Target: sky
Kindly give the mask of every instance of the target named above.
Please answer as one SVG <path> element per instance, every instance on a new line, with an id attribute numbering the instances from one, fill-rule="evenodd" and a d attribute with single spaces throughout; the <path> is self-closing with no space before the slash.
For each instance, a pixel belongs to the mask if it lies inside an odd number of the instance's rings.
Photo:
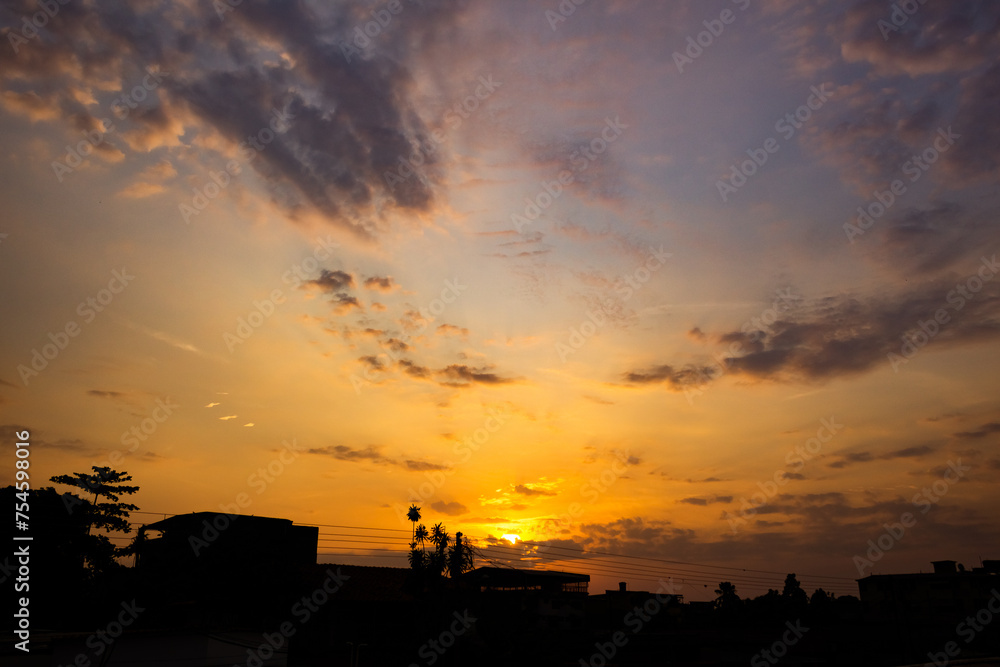
<path id="1" fill-rule="evenodd" d="M 404 508 L 417 503 L 425 523 L 462 531 L 501 562 L 592 573 L 592 593 L 628 580 L 631 588 L 655 590 L 659 579 L 673 575 L 689 598 L 712 598 L 712 584 L 731 578 L 742 595 L 761 593 L 795 571 L 806 587 L 857 593 L 853 580 L 874 573 L 927 571 L 932 560 L 998 559 L 1000 310 L 997 213 L 1000 200 L 1000 4 L 984 1 L 931 2 L 744 0 L 653 2 L 395 0 L 368 2 L 5 2 L 0 9 L 0 274 L 4 327 L 0 363 L 0 416 L 6 460 L 0 484 L 12 484 L 15 431 L 30 431 L 32 484 L 104 464 L 133 475 L 138 524 L 164 514 L 226 510 L 325 525 L 320 560 L 400 566 L 411 533 Z"/>

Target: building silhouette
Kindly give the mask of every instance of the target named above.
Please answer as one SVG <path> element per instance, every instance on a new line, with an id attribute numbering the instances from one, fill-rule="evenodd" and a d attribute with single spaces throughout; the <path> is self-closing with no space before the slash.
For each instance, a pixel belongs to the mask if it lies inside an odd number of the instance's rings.
<path id="1" fill-rule="evenodd" d="M 858 581 L 861 603 L 868 618 L 896 619 L 901 622 L 921 625 L 951 623 L 970 615 L 974 616 L 985 607 L 1000 587 L 1000 560 L 984 560 L 982 566 L 968 570 L 951 560 L 933 561 L 933 571 L 928 573 L 888 574 L 870 575 Z"/>
<path id="2" fill-rule="evenodd" d="M 145 599 L 156 612 L 160 623 L 204 627 L 238 625 L 252 628 L 264 625 L 278 615 L 317 561 L 318 527 L 296 525 L 288 519 L 204 512 L 173 516 L 140 528 L 135 571 Z"/>
<path id="3" fill-rule="evenodd" d="M 951 660 L 958 655 L 969 658 L 1000 653 L 1000 619 L 992 620 L 1000 611 L 1000 560 L 988 560 L 970 570 L 952 560 L 933 561 L 933 571 L 925 573 L 887 574 L 872 575 L 858 580 L 860 595 L 865 622 L 883 646 L 898 647 L 897 654 L 900 660 L 926 662 L 929 655 L 943 656 Z M 941 653 L 951 647 L 959 654 Z"/>

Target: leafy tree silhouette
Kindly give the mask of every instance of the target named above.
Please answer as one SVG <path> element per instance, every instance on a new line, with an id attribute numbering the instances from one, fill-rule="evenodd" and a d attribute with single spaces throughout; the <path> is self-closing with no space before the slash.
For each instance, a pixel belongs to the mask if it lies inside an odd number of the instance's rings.
<path id="1" fill-rule="evenodd" d="M 715 608 L 726 614 L 731 614 L 739 611 L 742 605 L 742 601 L 736 591 L 735 585 L 730 582 L 720 582 L 719 588 L 715 590 L 717 597 L 715 601 Z"/>
<path id="2" fill-rule="evenodd" d="M 436 576 L 442 576 L 446 570 L 447 560 L 447 553 L 450 537 L 444 528 L 443 524 L 439 522 L 432 527 L 430 539 L 433 549 L 429 556 L 429 565 L 431 573 Z"/>
<path id="3" fill-rule="evenodd" d="M 413 533 L 411 539 L 415 538 L 416 526 L 419 521 L 421 517 L 420 510 L 421 508 L 417 507 L 415 504 L 411 504 L 407 512 L 407 517 L 413 525 Z"/>
<path id="4" fill-rule="evenodd" d="M 453 546 L 450 537 L 443 524 L 439 522 L 433 526 L 429 532 L 423 524 L 415 524 L 408 558 L 411 569 L 421 584 L 439 585 L 446 576 L 453 579 L 474 568 L 475 558 L 473 549 L 461 532 L 456 533 Z M 419 508 L 410 506 L 417 511 L 409 514 L 411 521 L 419 520 Z M 430 550 L 426 549 L 427 542 L 432 546 Z"/>
<path id="5" fill-rule="evenodd" d="M 413 536 L 413 540 L 410 544 L 409 562 L 412 570 L 422 573 L 429 568 L 429 557 L 425 550 L 425 544 L 429 536 L 426 527 L 422 524 L 414 526 Z"/>
<path id="6" fill-rule="evenodd" d="M 71 475 L 52 476 L 49 481 L 82 489 L 93 495 L 93 500 L 89 501 L 67 494 L 72 500 L 66 508 L 72 513 L 76 505 L 82 505 L 87 520 L 89 545 L 85 555 L 89 568 L 95 573 L 104 573 L 115 569 L 119 566 L 115 558 L 131 553 L 131 549 L 115 547 L 106 534 L 93 534 L 93 528 L 130 534 L 129 512 L 140 508 L 136 505 L 119 501 L 122 495 L 133 495 L 140 487 L 123 484 L 133 479 L 126 473 L 113 470 L 109 467 L 92 466 L 93 474 L 76 472 Z M 101 498 L 106 498 L 108 502 L 99 502 Z"/>
<path id="7" fill-rule="evenodd" d="M 807 607 L 809 600 L 807 593 L 802 588 L 794 573 L 791 573 L 786 576 L 782 592 L 782 597 L 791 607 L 794 613 L 801 613 Z"/>
<path id="8" fill-rule="evenodd" d="M 835 600 L 835 594 L 826 592 L 823 588 L 817 588 L 810 598 L 810 605 L 821 605 L 831 603 Z"/>
<path id="9" fill-rule="evenodd" d="M 834 594 L 828 593 L 821 588 L 817 588 L 809 599 L 809 613 L 811 617 L 818 620 L 825 621 L 834 615 L 834 610 L 836 602 L 836 598 Z"/>
<path id="10" fill-rule="evenodd" d="M 30 503 L 31 569 L 30 593 L 32 622 L 35 627 L 67 629 L 76 622 L 89 622 L 95 615 L 95 600 L 104 590 L 91 580 L 94 574 L 85 565 L 85 555 L 91 543 L 86 516 L 81 512 L 72 513 L 66 509 L 83 501 L 72 493 L 59 493 L 52 486 L 18 491 L 13 485 L 0 489 L 0 504 L 9 507 L 16 502 Z M 13 580 L 19 565 L 17 557 L 9 555 L 0 559 L 0 580 L 8 581 L 13 593 Z M 13 601 L 16 596 L 4 597 Z"/>
<path id="11" fill-rule="evenodd" d="M 463 532 L 456 532 L 455 543 L 448 556 L 448 568 L 449 576 L 453 579 L 474 568 L 474 555 L 467 540 L 463 538 Z"/>

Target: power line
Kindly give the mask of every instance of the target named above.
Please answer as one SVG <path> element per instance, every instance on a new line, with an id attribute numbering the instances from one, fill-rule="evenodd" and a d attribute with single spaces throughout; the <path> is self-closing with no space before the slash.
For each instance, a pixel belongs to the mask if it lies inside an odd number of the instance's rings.
<path id="1" fill-rule="evenodd" d="M 325 524 L 305 523 L 295 524 L 297 525 L 327 527 L 349 529 L 372 530 L 398 532 L 411 532 L 404 529 L 381 528 L 377 527 L 369 527 L 351 526 L 341 525 Z"/>
<path id="2" fill-rule="evenodd" d="M 373 536 L 350 533 L 321 533 L 322 536 L 335 536 L 358 537 L 371 537 Z M 405 542 L 409 542 L 411 539 L 403 536 L 395 537 L 397 536 L 384 536 L 383 539 L 405 540 Z"/>
<path id="3" fill-rule="evenodd" d="M 508 561 L 523 563 L 525 558 L 547 561 L 545 565 L 560 563 L 571 564 L 574 570 L 601 575 L 610 575 L 635 581 L 660 582 L 663 578 L 678 579 L 684 584 L 711 586 L 719 584 L 710 574 L 635 564 L 618 563 L 604 558 L 575 558 L 563 556 L 539 554 L 526 554 L 511 547 L 496 545 L 477 547 L 473 545 L 473 550 L 481 559 L 497 567 L 515 569 Z M 323 551 L 318 551 L 316 556 L 354 556 L 360 558 L 400 558 L 409 553 L 409 549 L 398 549 L 379 547 L 340 546 L 324 544 L 319 548 L 353 552 L 348 554 Z M 778 579 L 766 579 L 746 575 L 726 577 L 736 584 L 749 587 L 772 586 L 783 586 Z M 853 587 L 828 583 L 824 590 L 837 593 L 856 593 Z M 322 542 L 338 542 L 397 546 L 390 543 L 376 541 L 323 539 Z M 490 556 L 489 551 L 502 551 L 497 556 L 501 562 Z M 113 537 L 109 539 L 130 541 L 130 537 Z M 380 551 L 386 553 L 369 553 L 374 551 Z M 367 553 L 356 553 L 359 549 Z"/>
<path id="4" fill-rule="evenodd" d="M 501 549 L 514 552 L 520 556 L 531 558 L 542 558 L 560 561 L 568 561 L 573 560 L 577 562 L 589 564 L 595 562 L 599 565 L 603 565 L 610 559 L 602 557 L 585 558 L 572 558 L 558 554 L 548 556 L 541 553 L 523 553 L 512 547 L 508 547 L 501 545 L 493 545 L 485 548 Z M 695 571 L 693 572 L 681 570 L 676 568 L 665 568 L 641 564 L 619 563 L 612 560 L 609 564 L 615 565 L 621 568 L 625 568 L 630 571 L 650 572 L 675 571 L 680 574 L 686 574 L 690 575 L 699 574 L 706 574 Z M 768 579 L 765 581 L 770 581 L 773 579 Z"/>
<path id="5" fill-rule="evenodd" d="M 606 552 L 586 550 L 581 548 L 555 546 L 526 541 L 521 543 L 542 547 L 572 551 L 639 560 L 649 560 L 658 562 L 693 566 L 702 568 L 719 569 L 743 572 L 753 572 L 780 575 L 788 574 L 782 572 L 733 567 L 702 564 L 648 557 L 635 556 L 624 554 L 613 554 Z M 854 582 L 852 578 L 820 575 L 803 574 L 800 576 L 812 579 L 820 578 Z"/>
<path id="6" fill-rule="evenodd" d="M 409 549 L 403 550 L 399 549 L 377 548 L 365 547 L 364 550 L 379 551 L 391 552 L 400 553 L 409 553 Z M 327 549 L 339 549 L 350 550 L 357 549 L 357 547 L 339 547 L 326 545 L 322 548 Z M 334 554 L 326 554 L 329 555 L 336 555 Z M 361 553 L 356 555 L 362 555 Z"/>
<path id="7" fill-rule="evenodd" d="M 542 552 L 523 552 L 512 546 L 494 544 L 482 548 L 493 549 L 503 552 L 502 557 L 509 559 L 516 556 L 519 561 L 529 557 L 564 562 L 572 561 L 579 567 L 586 565 L 599 571 L 614 566 L 620 569 L 612 571 L 627 574 L 647 574 L 651 573 L 664 574 L 679 578 L 693 579 L 700 576 L 701 580 L 715 581 L 715 573 L 677 567 L 673 564 L 683 562 L 664 559 L 637 557 L 620 554 L 611 554 L 567 547 L 545 547 L 581 553 L 584 558 L 576 559 L 556 554 L 549 557 Z M 723 576 L 751 585 L 782 585 L 786 574 L 781 572 L 684 563 L 690 567 L 708 569 L 718 569 L 732 571 Z M 815 581 L 819 579 L 830 580 L 817 582 L 828 587 L 840 587 L 845 578 L 817 576 L 803 574 L 801 578 Z M 332 534 L 323 533 L 323 542 L 332 542 L 386 544 L 375 540 L 348 540 L 325 537 Z M 670 567 L 640 563 L 624 563 L 615 561 L 616 557 L 670 564 Z M 606 568 L 598 568 L 593 564 L 597 561 Z M 604 556 L 588 557 L 587 554 L 604 554 Z M 853 591 L 853 580 L 845 580 L 852 582 L 848 585 Z M 761 574 L 782 577 L 776 580 L 773 576 L 760 576 Z M 524 543 L 534 546 L 538 543 Z"/>
<path id="8" fill-rule="evenodd" d="M 357 556 L 363 558 L 399 558 L 399 556 L 392 554 L 339 554 L 319 552 L 318 551 L 317 556 L 338 556 L 342 557 L 347 556 Z M 407 552 L 397 552 L 401 554 Z"/>
<path id="9" fill-rule="evenodd" d="M 508 561 L 522 562 L 526 559 L 556 563 L 571 563 L 574 569 L 647 581 L 655 581 L 665 577 L 705 585 L 718 585 L 718 578 L 711 573 L 673 567 L 667 567 L 637 563 L 624 563 L 613 560 L 618 554 L 611 557 L 575 558 L 557 554 L 549 555 L 542 553 L 525 553 L 515 548 L 502 545 L 490 545 L 483 547 L 473 547 L 481 559 L 498 566 L 511 567 L 508 563 L 498 563 L 489 552 L 496 552 L 496 557 Z M 744 571 L 725 576 L 736 584 L 752 587 L 782 587 L 785 579 L 749 574 Z M 378 540 L 343 540 L 323 537 L 322 542 L 395 545 Z M 821 587 L 839 592 L 855 592 L 855 587 L 843 584 L 818 582 Z M 351 550 L 359 547 L 334 547 L 326 544 L 321 548 L 333 548 Z M 387 550 L 406 554 L 409 550 Z M 360 547 L 366 551 L 372 547 Z"/>
<path id="10" fill-rule="evenodd" d="M 558 563 L 565 563 L 575 570 L 594 575 L 612 576 L 633 581 L 660 582 L 665 578 L 679 580 L 684 584 L 708 586 L 715 586 L 720 582 L 711 573 L 632 563 L 617 562 L 612 559 L 621 555 L 616 554 L 609 557 L 576 558 L 571 556 L 549 555 L 542 553 L 526 553 L 511 547 L 492 545 L 481 547 L 472 546 L 479 559 L 494 566 L 515 569 L 509 562 L 526 563 L 532 566 L 539 564 L 549 567 Z M 317 550 L 317 556 L 352 556 L 360 558 L 404 558 L 410 549 L 386 548 L 400 545 L 376 540 L 347 540 L 332 538 L 322 538 L 320 542 L 336 544 L 320 544 L 319 549 L 347 551 L 352 553 L 340 553 Z M 724 577 L 737 585 L 754 588 L 775 586 L 779 588 L 784 584 L 782 580 L 738 573 Z M 816 582 L 828 592 L 855 594 L 855 587 L 843 584 Z M 371 546 L 337 546 L 338 543 L 385 545 L 383 547 Z M 110 539 L 130 541 L 127 537 L 110 536 Z M 498 552 L 495 558 L 491 555 L 491 551 Z"/>
<path id="11" fill-rule="evenodd" d="M 521 544 L 537 548 L 537 552 L 523 552 L 503 545 L 493 544 L 483 548 L 511 551 L 521 561 L 526 558 L 535 558 L 557 562 L 574 562 L 578 568 L 586 566 L 599 572 L 628 575 L 665 573 L 675 578 L 709 581 L 714 581 L 714 577 L 724 577 L 755 586 L 775 584 L 782 585 L 764 574 L 785 577 L 785 572 L 696 563 L 676 560 L 620 554 L 574 547 L 552 545 L 530 541 L 521 541 Z M 411 539 L 405 535 L 410 530 L 338 524 L 300 523 L 295 525 L 386 533 L 403 533 L 404 535 L 370 535 L 351 533 L 319 533 L 324 549 L 358 549 L 359 547 L 339 547 L 326 543 L 377 544 L 395 547 L 399 544 L 381 540 L 400 540 L 404 545 Z M 826 575 L 796 574 L 798 578 L 816 582 L 829 588 L 845 586 L 853 587 L 855 580 L 851 578 Z M 581 558 L 546 556 L 542 550 L 556 550 L 583 554 Z M 166 517 L 178 515 L 171 513 L 142 511 L 136 510 L 131 513 Z M 392 551 L 406 554 L 409 549 L 388 549 L 373 547 L 360 547 L 366 551 Z M 645 561 L 671 566 L 666 568 L 638 563 L 618 562 L 614 559 L 625 559 L 629 561 Z M 496 538 L 464 534 L 483 542 Z M 340 539 L 344 537 L 371 538 L 358 540 Z M 499 556 L 512 561 L 512 556 Z M 112 539 L 129 539 L 121 536 Z M 133 525 L 141 522 L 129 522 Z"/>
<path id="12" fill-rule="evenodd" d="M 575 570 L 590 570 L 600 574 L 613 574 L 624 577 L 637 578 L 641 575 L 656 575 L 661 579 L 665 577 L 673 579 L 679 579 L 686 582 L 708 583 L 714 585 L 719 583 L 717 578 L 712 578 L 711 574 L 686 571 L 678 571 L 668 568 L 657 568 L 650 566 L 615 563 L 606 563 L 604 558 L 600 563 L 595 563 L 596 559 L 578 559 L 565 557 L 538 555 L 537 558 L 558 562 L 572 563 Z M 750 575 L 742 576 L 726 577 L 739 584 L 753 587 L 764 586 L 783 586 L 783 580 L 773 579 L 766 579 Z M 841 584 L 826 584 L 827 588 L 854 592 L 856 588 Z M 486 550 L 495 549 L 512 550 L 504 547 L 487 547 Z"/>

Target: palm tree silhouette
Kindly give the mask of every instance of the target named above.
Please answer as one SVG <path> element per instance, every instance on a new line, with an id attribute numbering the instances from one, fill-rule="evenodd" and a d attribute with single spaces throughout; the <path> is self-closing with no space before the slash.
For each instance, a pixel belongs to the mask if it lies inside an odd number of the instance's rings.
<path id="1" fill-rule="evenodd" d="M 428 532 L 426 528 L 422 523 L 414 527 L 413 538 L 410 544 L 410 549 L 409 560 L 411 568 L 418 570 L 422 570 L 427 563 L 426 554 L 424 550 L 424 545 L 428 538 Z"/>
<path id="2" fill-rule="evenodd" d="M 413 525 L 413 534 L 411 537 L 412 540 L 415 536 L 416 528 L 416 523 L 421 519 L 420 510 L 421 508 L 417 507 L 415 504 L 411 504 L 407 512 L 407 516 Z"/>
<path id="3" fill-rule="evenodd" d="M 428 532 L 426 528 L 422 523 L 416 527 L 414 534 L 414 543 L 420 545 L 422 550 L 426 541 L 428 540 L 429 536 Z"/>
<path id="4" fill-rule="evenodd" d="M 445 571 L 447 564 L 447 556 L 446 552 L 450 538 L 448 534 L 445 530 L 443 524 L 439 522 L 432 527 L 430 540 L 435 550 L 430 554 L 431 566 L 434 573 L 441 574 Z"/>
<path id="5" fill-rule="evenodd" d="M 734 611 L 740 606 L 741 600 L 736 592 L 736 586 L 730 582 L 721 582 L 715 592 L 718 596 L 715 601 L 716 608 L 726 612 Z"/>

